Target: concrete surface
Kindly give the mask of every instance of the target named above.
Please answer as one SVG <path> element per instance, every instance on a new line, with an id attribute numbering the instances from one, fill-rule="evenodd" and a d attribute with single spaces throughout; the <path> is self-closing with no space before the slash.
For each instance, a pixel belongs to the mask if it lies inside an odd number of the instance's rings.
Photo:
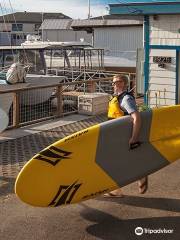
<path id="1" fill-rule="evenodd" d="M 149 191 L 143 195 L 138 194 L 137 183 L 133 183 L 123 189 L 125 196 L 124 198 L 105 198 L 101 196 L 95 199 L 89 200 L 78 204 L 56 208 L 36 208 L 22 203 L 15 195 L 13 190 L 16 173 L 14 170 L 21 163 L 15 162 L 16 158 L 12 161 L 14 154 L 10 147 L 17 142 L 21 140 L 22 145 L 24 137 L 17 140 L 13 140 L 0 144 L 4 146 L 9 143 L 9 148 L 6 148 L 7 152 L 4 152 L 4 159 L 7 155 L 7 162 L 1 161 L 3 154 L 0 158 L 0 239 L 7 240 L 93 240 L 97 239 L 108 240 L 133 240 L 140 239 L 144 240 L 148 239 L 157 240 L 180 240 L 180 160 L 159 171 L 149 177 Z M 140 236 L 135 234 L 135 228 L 142 227 L 144 231 L 149 231 L 156 230 L 163 231 L 164 229 L 173 231 L 173 233 L 144 233 Z M 1 168 L 11 169 L 6 172 L 1 171 Z M 41 141 L 41 134 L 39 134 L 37 140 Z M 24 157 L 29 157 L 25 150 Z"/>
<path id="2" fill-rule="evenodd" d="M 38 123 L 15 129 L 13 129 L 7 130 L 0 134 L 0 143 L 6 141 L 15 139 L 21 137 L 37 133 L 39 133 L 39 132 L 51 129 L 79 121 L 81 121 L 92 117 L 90 116 L 82 115 L 78 114 L 74 114 L 72 115 L 66 116 L 62 118 L 58 119 L 50 120 L 43 122 Z"/>
<path id="3" fill-rule="evenodd" d="M 13 185 L 14 179 L 9 178 L 4 178 L 4 184 L 0 189 L 0 239 L 13 240 L 35 240 L 77 240 L 81 239 L 92 240 L 98 239 L 109 240 L 130 240 L 139 239 L 168 240 L 180 240 L 180 173 L 179 175 L 180 161 L 173 164 L 150 176 L 149 191 L 144 196 L 137 194 L 137 184 L 135 183 L 124 188 L 125 198 L 119 198 L 109 199 L 101 197 L 78 204 L 56 208 L 37 208 L 29 206 L 23 203 L 17 198 L 13 192 Z M 173 230 L 173 234 L 144 234 L 141 236 L 136 236 L 134 232 L 136 227 L 140 227 L 150 229 L 160 229 Z"/>

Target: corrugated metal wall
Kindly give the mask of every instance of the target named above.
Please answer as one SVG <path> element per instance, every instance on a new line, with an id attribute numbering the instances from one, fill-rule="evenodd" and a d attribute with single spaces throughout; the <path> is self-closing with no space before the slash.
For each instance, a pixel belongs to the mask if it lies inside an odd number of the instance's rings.
<path id="1" fill-rule="evenodd" d="M 60 41 L 64 42 L 69 41 L 80 41 L 81 38 L 84 38 L 84 42 L 85 41 L 91 44 L 92 44 L 92 34 L 88 34 L 84 31 L 80 31 L 66 30 L 44 30 L 43 33 L 43 40 L 56 41 Z"/>
<path id="2" fill-rule="evenodd" d="M 132 27 L 126 27 L 102 28 L 98 28 L 94 29 L 94 46 L 97 47 L 101 47 L 114 53 L 115 54 L 121 51 L 136 51 L 138 47 L 139 48 L 143 48 L 143 27 L 141 26 L 134 26 Z"/>

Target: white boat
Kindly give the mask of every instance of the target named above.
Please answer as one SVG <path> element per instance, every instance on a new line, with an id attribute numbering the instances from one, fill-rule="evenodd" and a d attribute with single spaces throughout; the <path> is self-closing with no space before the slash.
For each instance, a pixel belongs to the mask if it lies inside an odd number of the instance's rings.
<path id="1" fill-rule="evenodd" d="M 9 118 L 4 110 L 0 109 L 0 133 L 4 131 L 7 127 L 8 126 Z"/>
<path id="2" fill-rule="evenodd" d="M 23 89 L 31 87 L 45 86 L 48 88 L 39 89 L 25 90 L 20 92 L 20 105 L 23 106 L 30 105 L 34 105 L 42 103 L 48 101 L 52 95 L 54 91 L 54 87 L 47 87 L 54 84 L 55 85 L 59 84 L 64 78 L 64 77 L 57 76 L 39 75 L 28 74 L 26 79 L 26 83 L 19 83 L 11 85 L 10 85 L 5 82 L 2 84 L 0 84 L 0 92 L 1 90 L 0 97 L 0 132 L 4 131 L 7 127 L 9 122 L 9 113 L 15 94 L 14 92 L 7 93 L 3 93 L 3 91 L 15 90 L 19 89 Z"/>
<path id="3" fill-rule="evenodd" d="M 102 65 L 102 62 L 101 64 L 99 63 L 100 59 L 100 51 L 104 51 L 101 49 L 95 49 L 90 43 L 83 41 L 56 42 L 44 41 L 43 41 L 37 36 L 29 36 L 25 42 L 21 44 L 22 47 L 27 48 L 35 48 L 40 47 L 40 48 L 44 47 L 44 57 L 45 63 L 47 68 L 79 68 L 77 67 L 82 68 L 84 69 L 91 65 L 95 68 L 96 68 Z"/>
<path id="4" fill-rule="evenodd" d="M 4 110 L 6 113 L 9 113 L 9 111 L 13 101 L 13 98 L 14 94 L 12 93 L 0 93 L 0 109 Z M 7 90 L 7 88 L 5 84 L 1 84 L 3 85 L 0 85 L 0 91 L 3 90 Z"/>
<path id="5" fill-rule="evenodd" d="M 31 90 L 27 90 L 21 93 L 20 98 L 20 103 L 23 105 L 34 105 L 42 103 L 48 101 L 54 91 L 54 87 L 49 87 L 47 86 L 53 85 L 57 85 L 64 80 L 64 77 L 58 76 L 42 75 L 28 74 L 26 77 L 26 84 L 28 84 L 27 87 L 33 87 L 46 86 L 46 88 L 40 89 L 41 88 Z"/>
<path id="6" fill-rule="evenodd" d="M 6 93 L 4 94 L 0 94 L 0 132 L 4 131 L 7 127 L 9 122 L 9 111 L 13 101 L 13 95 L 14 97 L 13 93 Z M 1 87 L 0 85 L 0 89 L 1 91 Z"/>
<path id="7" fill-rule="evenodd" d="M 0 46 L 0 67 L 9 66 L 15 62 L 20 62 L 25 65 L 30 65 L 29 73 L 26 77 L 26 83 L 21 83 L 13 85 L 8 85 L 5 81 L 4 84 L 0 84 L 0 91 L 3 90 L 22 88 L 20 89 L 31 87 L 46 86 L 54 84 L 58 84 L 60 82 L 65 81 L 65 76 L 55 76 L 46 75 L 47 71 L 51 72 L 51 69 L 64 70 L 67 68 L 71 70 L 78 69 L 84 72 L 87 67 L 98 69 L 103 69 L 103 59 L 102 61 L 103 54 L 102 49 L 95 49 L 88 43 L 82 41 L 72 42 L 52 42 L 32 41 L 28 40 L 21 45 L 23 46 Z M 34 105 L 42 103 L 47 101 L 51 96 L 55 88 L 51 87 L 46 89 L 40 89 L 26 90 L 20 93 L 20 105 Z M 8 114 L 13 101 L 14 93 L 7 93 L 7 95 L 0 93 L 1 97 L 0 106 L 6 106 L 4 111 Z M 93 53 L 97 51 L 97 56 Z M 73 82 L 73 79 L 69 80 Z M 94 62 L 94 66 L 92 62 Z"/>
<path id="8" fill-rule="evenodd" d="M 51 96 L 54 90 L 54 87 L 49 87 L 51 88 L 47 87 L 51 85 L 56 85 L 60 83 L 60 82 L 64 80 L 64 77 L 59 76 L 41 75 L 31 74 L 27 74 L 25 83 L 19 83 L 11 85 L 7 84 L 4 80 L 4 84 L 0 84 L 0 91 L 6 91 L 10 90 L 23 89 L 33 87 L 35 87 L 44 86 L 48 88 L 27 90 L 21 92 L 20 95 L 20 104 L 23 105 L 34 105 L 42 103 L 47 101 Z M 13 99 L 14 93 L 10 93 L 2 94 L 1 92 L 0 97 L 0 108 L 1 108 L 7 113 L 8 113 L 10 108 L 13 101 Z"/>
<path id="9" fill-rule="evenodd" d="M 46 42 L 38 41 L 26 41 L 20 46 L 0 46 L 0 67 L 2 67 L 13 64 L 14 62 L 18 62 L 18 60 L 23 58 L 27 59 L 30 66 L 30 73 L 42 74 L 42 73 L 46 74 L 47 70 L 54 69 L 77 69 L 81 70 L 88 69 L 97 69 L 101 70 L 104 68 L 103 53 L 104 50 L 99 48 L 97 49 L 92 47 L 90 43 L 80 41 L 72 42 L 52 42 L 44 41 Z"/>
<path id="10" fill-rule="evenodd" d="M 46 74 L 46 67 L 44 57 L 41 53 L 47 47 L 43 46 L 0 46 L 0 60 L 1 60 L 0 64 L 2 68 L 12 65 L 14 62 L 18 62 L 20 58 L 22 60 L 28 58 L 28 63 L 31 67 L 30 68 L 30 74 L 27 73 L 25 83 L 19 83 L 10 85 L 4 80 L 0 80 L 0 91 L 11 90 L 28 88 L 30 87 L 47 86 L 47 88 L 22 91 L 20 94 L 20 105 L 34 105 L 42 103 L 47 101 L 51 96 L 55 88 L 48 88 L 49 85 L 57 84 L 64 80 L 64 76 L 52 76 Z M 6 113 L 8 113 L 13 101 L 14 93 L 8 93 L 6 94 L 1 94 L 0 103 L 0 109 L 2 105 Z"/>
<path id="11" fill-rule="evenodd" d="M 67 47 L 91 47 L 92 49 L 92 45 L 90 43 L 83 41 L 85 40 L 79 41 L 73 41 L 63 42 L 57 41 L 59 42 L 52 41 L 54 42 L 46 41 L 42 41 L 40 37 L 41 36 L 31 35 L 27 35 L 26 41 L 22 43 L 21 42 L 21 46 L 28 47 L 49 47 L 53 46 L 56 47 L 62 47 L 60 48 Z"/>

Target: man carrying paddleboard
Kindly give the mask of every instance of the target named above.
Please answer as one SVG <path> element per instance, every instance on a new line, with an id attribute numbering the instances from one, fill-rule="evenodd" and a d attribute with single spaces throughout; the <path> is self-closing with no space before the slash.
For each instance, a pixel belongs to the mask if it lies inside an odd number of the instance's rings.
<path id="1" fill-rule="evenodd" d="M 129 140 L 129 148 L 132 149 L 140 145 L 138 143 L 139 134 L 141 126 L 141 119 L 136 104 L 135 99 L 131 92 L 128 92 L 128 80 L 127 76 L 123 75 L 116 75 L 113 77 L 113 81 L 112 83 L 114 90 L 114 94 L 112 98 L 109 103 L 108 116 L 109 119 L 112 119 L 119 118 L 126 115 L 130 115 L 132 118 L 133 124 L 133 128 L 131 137 Z M 146 177 L 138 181 L 139 191 L 142 194 L 146 192 L 148 187 L 148 178 Z M 106 197 L 122 197 L 123 195 L 121 188 L 119 188 L 106 194 L 103 195 Z"/>

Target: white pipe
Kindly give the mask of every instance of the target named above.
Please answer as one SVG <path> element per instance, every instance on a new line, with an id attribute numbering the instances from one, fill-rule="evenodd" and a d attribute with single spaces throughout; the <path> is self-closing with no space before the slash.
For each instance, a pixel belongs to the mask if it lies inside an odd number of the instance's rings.
<path id="1" fill-rule="evenodd" d="M 91 15 L 90 2 L 90 0 L 88 0 L 88 19 L 90 19 Z"/>
<path id="2" fill-rule="evenodd" d="M 43 24 L 44 19 L 43 16 L 43 11 L 42 14 L 42 41 L 44 40 L 43 33 L 44 35 Z"/>

